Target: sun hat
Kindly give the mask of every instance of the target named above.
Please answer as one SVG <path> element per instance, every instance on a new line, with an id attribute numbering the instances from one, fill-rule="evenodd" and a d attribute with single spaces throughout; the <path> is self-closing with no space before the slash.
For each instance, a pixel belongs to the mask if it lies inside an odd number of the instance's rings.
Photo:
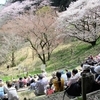
<path id="1" fill-rule="evenodd" d="M 97 65 L 94 69 L 94 71 L 98 74 L 100 74 L 100 64 L 98 67 Z"/>
<path id="2" fill-rule="evenodd" d="M 82 69 L 84 70 L 82 71 L 90 69 L 90 65 L 86 64 L 84 64 Z"/>

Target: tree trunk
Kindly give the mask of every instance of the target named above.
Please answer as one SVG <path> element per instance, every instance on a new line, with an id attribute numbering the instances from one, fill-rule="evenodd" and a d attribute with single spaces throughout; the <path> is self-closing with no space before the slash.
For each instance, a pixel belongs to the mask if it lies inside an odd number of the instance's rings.
<path id="1" fill-rule="evenodd" d="M 46 63 L 45 59 L 42 60 L 43 64 L 47 65 L 46 64 Z"/>
<path id="2" fill-rule="evenodd" d="M 48 51 L 48 57 L 47 61 L 51 60 L 50 59 L 50 53 Z"/>
<path id="3" fill-rule="evenodd" d="M 36 53 L 38 54 L 38 56 L 42 62 L 42 63 L 46 65 L 46 59 L 42 58 L 40 54 Z"/>
<path id="4" fill-rule="evenodd" d="M 14 52 L 12 52 L 12 61 L 11 59 L 12 63 L 11 61 L 12 65 L 10 66 L 14 67 L 15 65 L 15 61 Z"/>
<path id="5" fill-rule="evenodd" d="M 34 50 L 32 48 L 32 60 L 34 60 Z"/>

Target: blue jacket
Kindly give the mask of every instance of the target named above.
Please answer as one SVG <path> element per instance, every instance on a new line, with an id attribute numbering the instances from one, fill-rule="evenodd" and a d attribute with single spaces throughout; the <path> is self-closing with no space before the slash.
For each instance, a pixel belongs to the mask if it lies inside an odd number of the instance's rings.
<path id="1" fill-rule="evenodd" d="M 2 87 L 0 87 L 0 97 L 3 97 L 4 95 L 4 88 Z"/>

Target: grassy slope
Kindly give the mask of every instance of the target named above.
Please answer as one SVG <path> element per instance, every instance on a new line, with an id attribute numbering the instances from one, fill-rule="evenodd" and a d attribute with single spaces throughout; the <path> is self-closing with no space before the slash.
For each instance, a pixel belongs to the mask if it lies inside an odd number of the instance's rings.
<path id="1" fill-rule="evenodd" d="M 100 54 L 100 40 L 98 41 L 96 46 L 92 47 L 91 45 L 80 41 L 75 41 L 74 39 L 74 41 L 69 43 L 65 45 L 66 44 L 62 45 L 59 45 L 53 52 L 52 57 L 51 55 L 51 60 L 47 62 L 47 66 L 46 71 L 49 72 L 56 70 L 62 69 L 64 68 L 68 68 L 70 70 L 73 68 L 75 68 L 79 66 L 80 66 L 80 65 L 85 59 L 86 58 L 91 54 L 94 56 L 96 56 L 99 52 Z M 40 67 L 42 63 L 41 62 L 36 56 L 36 54 L 34 60 L 32 58 L 32 52 L 31 54 L 32 50 L 28 47 L 22 49 L 16 53 L 17 57 L 16 56 L 17 62 L 18 63 L 23 67 L 25 66 L 29 72 L 29 74 L 33 74 L 40 73 Z M 4 80 L 8 80 L 10 75 L 10 80 L 12 76 L 13 77 L 17 75 L 22 75 L 20 74 L 24 75 L 24 74 L 23 70 L 19 71 L 15 69 L 20 65 L 16 64 L 18 65 L 14 68 L 10 68 L 9 72 L 8 70 L 7 72 L 6 65 L 2 65 L 4 66 L 0 69 L 0 71 L 4 72 L 9 75 L 5 77 L 4 76 Z"/>
<path id="2" fill-rule="evenodd" d="M 48 63 L 48 67 L 47 69 L 48 71 L 56 69 L 65 68 L 71 69 L 79 66 L 85 59 L 86 58 L 91 54 L 94 56 L 96 56 L 99 52 L 100 54 L 100 39 L 97 43 L 97 45 L 93 47 L 89 44 L 79 41 L 75 41 L 68 45 L 59 46 L 54 52 L 52 55 L 51 59 Z"/>

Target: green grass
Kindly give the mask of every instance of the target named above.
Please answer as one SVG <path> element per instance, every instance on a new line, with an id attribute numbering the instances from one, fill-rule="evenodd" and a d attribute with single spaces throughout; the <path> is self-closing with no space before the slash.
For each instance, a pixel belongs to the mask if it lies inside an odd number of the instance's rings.
<path id="1" fill-rule="evenodd" d="M 51 71 L 64 68 L 68 67 L 70 69 L 76 68 L 78 66 L 82 63 L 85 59 L 86 58 L 91 54 L 94 56 L 96 56 L 100 51 L 99 52 L 100 48 L 100 40 L 97 41 L 97 46 L 96 44 L 93 48 L 90 44 L 79 41 L 75 41 L 71 43 L 71 47 L 68 48 L 66 44 L 66 47 L 62 49 L 55 50 L 57 51 L 53 53 L 51 57 L 51 59 L 47 64 L 48 68 L 46 68 L 48 72 Z"/>
<path id="2" fill-rule="evenodd" d="M 97 43 L 93 48 L 90 44 L 75 40 L 71 42 L 70 42 L 67 44 L 59 45 L 54 51 L 51 56 L 50 62 L 49 60 L 47 63 L 46 71 L 50 73 L 51 72 L 57 70 L 68 68 L 70 70 L 74 69 L 72 68 L 76 68 L 76 67 L 81 65 L 81 64 L 85 59 L 86 58 L 91 54 L 94 56 L 95 56 L 100 53 L 100 38 L 97 42 Z M 42 64 L 40 60 L 36 60 L 36 62 L 34 62 L 34 65 L 29 64 L 31 65 L 27 65 L 32 67 L 31 68 L 28 73 L 29 74 L 31 74 L 32 75 L 41 73 L 41 67 L 40 69 L 41 64 Z M 24 62 L 24 59 L 28 59 L 24 57 L 20 58 L 22 57 L 18 58 L 20 59 L 20 61 Z M 10 77 L 6 76 L 2 78 L 5 80 L 8 80 L 9 78 Z"/>
<path id="3" fill-rule="evenodd" d="M 4 76 L 0 77 L 2 78 L 5 83 L 7 80 L 11 80 L 13 78 L 10 76 Z"/>

